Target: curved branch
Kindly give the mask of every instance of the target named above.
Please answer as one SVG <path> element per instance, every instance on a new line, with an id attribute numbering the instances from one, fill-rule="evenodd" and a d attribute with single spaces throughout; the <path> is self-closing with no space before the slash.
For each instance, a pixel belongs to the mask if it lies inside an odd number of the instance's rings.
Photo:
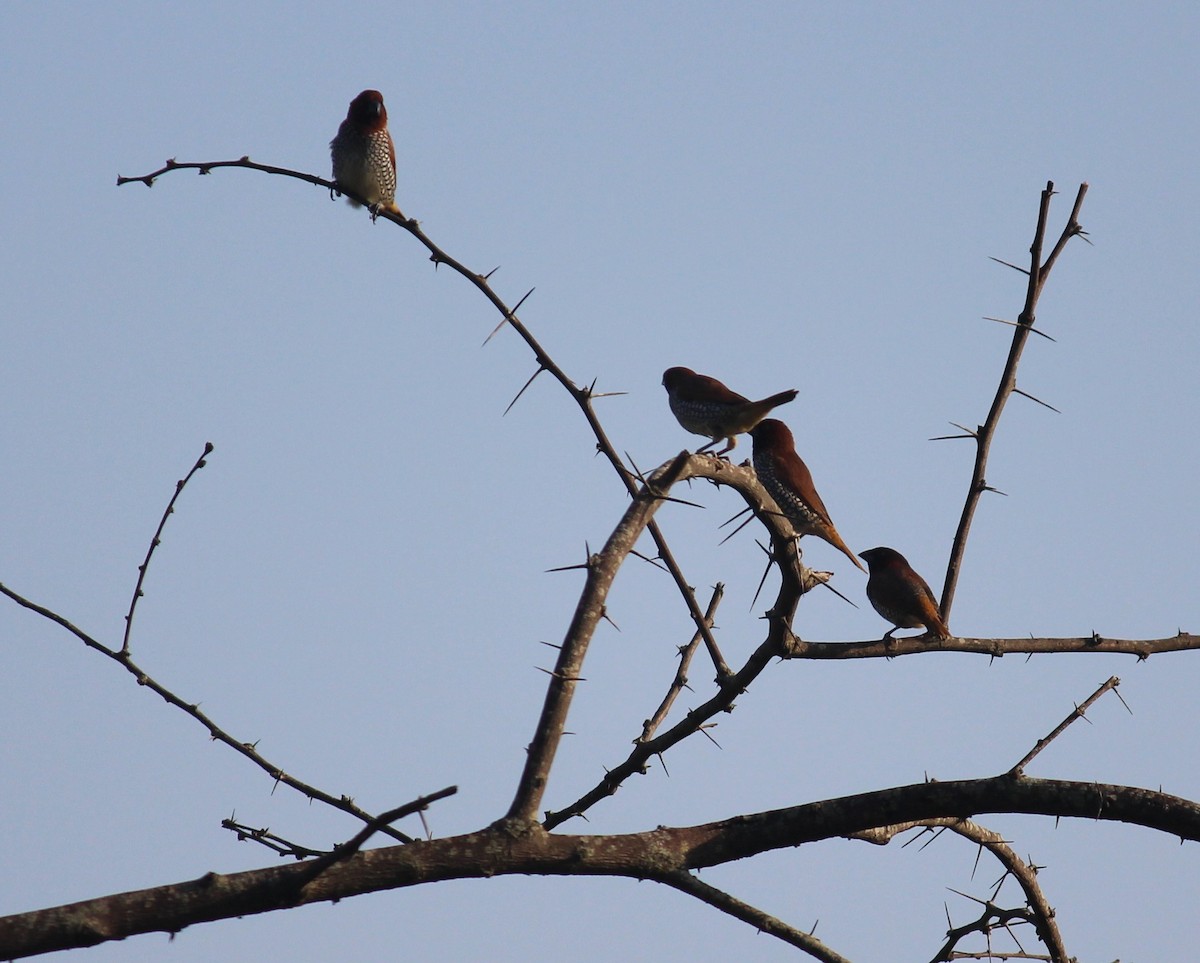
<path id="1" fill-rule="evenodd" d="M 192 477 L 207 464 L 206 458 L 215 449 L 210 441 L 205 444 L 203 453 L 183 479 L 177 481 L 175 490 L 162 515 L 155 533 L 151 541 L 142 564 L 138 567 L 138 576 L 128 611 L 125 617 L 126 625 L 120 651 L 122 656 L 127 656 L 129 652 L 133 620 L 138 602 L 143 595 L 143 586 L 150 562 L 156 549 L 161 542 L 161 537 L 168 519 L 174 512 L 175 503 Z"/>
<path id="2" fill-rule="evenodd" d="M 1022 860 L 999 834 L 969 819 L 940 818 L 883 826 L 862 832 L 851 834 L 850 838 L 862 840 L 878 845 L 885 845 L 899 834 L 915 828 L 945 828 L 976 843 L 994 856 L 1022 888 L 1035 927 L 1042 942 L 1047 948 L 1053 963 L 1071 963 L 1055 919 L 1055 912 L 1046 899 L 1037 880 L 1036 870 Z"/>
<path id="3" fill-rule="evenodd" d="M 497 825 L 476 833 L 361 852 L 312 879 L 305 861 L 227 875 L 211 873 L 191 881 L 0 918 L 0 959 L 14 959 L 51 951 L 86 946 L 148 932 L 177 932 L 192 924 L 449 879 L 486 878 L 503 875 L 610 876 L 671 882 L 679 873 L 836 836 L 846 836 L 885 824 L 1003 812 L 1109 820 L 1139 825 L 1193 841 L 1200 841 L 1200 804 L 1159 792 L 1126 786 L 1002 776 L 981 779 L 924 783 L 850 796 L 684 828 L 663 828 L 629 835 L 571 836 L 546 833 L 533 824 L 515 832 L 512 824 Z"/>
<path id="4" fill-rule="evenodd" d="M 652 738 L 643 735 L 635 740 L 634 747 L 624 761 L 608 770 L 598 783 L 573 802 L 557 811 L 546 813 L 542 828 L 552 829 L 615 793 L 624 780 L 637 773 L 645 773 L 648 760 L 698 732 L 717 714 L 730 711 L 735 699 L 742 694 L 774 658 L 785 656 L 789 646 L 799 643 L 792 630 L 792 624 L 801 596 L 819 584 L 825 584 L 829 574 L 811 571 L 801 563 L 794 529 L 748 466 L 737 466 L 708 455 L 690 455 L 682 467 L 675 481 L 704 478 L 737 491 L 766 528 L 771 538 L 771 553 L 782 574 L 780 588 L 775 601 L 766 614 L 768 625 L 767 635 L 737 672 L 717 676 L 718 691 L 703 704 L 689 711 L 682 720 L 666 731 Z M 655 486 L 665 495 L 667 488 L 660 479 L 666 465 L 650 476 Z"/>
<path id="5" fill-rule="evenodd" d="M 385 210 L 379 210 L 372 216 L 390 221 L 407 231 L 426 248 L 435 265 L 445 265 L 474 285 L 502 316 L 503 320 L 489 338 L 507 322 L 532 351 L 540 370 L 546 370 L 563 386 L 579 406 L 597 441 L 597 448 L 612 465 L 631 497 L 637 494 L 637 481 L 611 443 L 594 410 L 594 384 L 584 387 L 577 386 L 551 357 L 515 314 L 516 308 L 510 308 L 496 293 L 490 283 L 491 273 L 485 274 L 472 271 L 459 261 L 449 255 L 424 233 L 417 220 Z M 250 161 L 247 155 L 237 160 L 209 162 L 177 162 L 172 158 L 159 170 L 136 177 L 117 177 L 117 185 L 140 182 L 149 187 L 161 176 L 172 171 L 196 170 L 203 175 L 220 168 L 241 168 L 296 179 L 342 193 L 363 203 L 364 199 L 328 180 L 314 175 Z M 648 529 L 661 559 L 673 578 L 694 623 L 711 649 L 715 650 L 715 644 L 696 598 L 656 523 L 651 520 Z"/>
<path id="6" fill-rule="evenodd" d="M 543 709 L 527 752 L 526 762 L 514 797 L 505 819 L 519 824 L 531 822 L 535 817 L 546 787 L 556 751 L 562 736 L 576 684 L 579 680 L 585 655 L 596 627 L 605 612 L 605 601 L 617 572 L 662 502 L 657 493 L 665 493 L 680 476 L 689 461 L 685 451 L 665 468 L 654 474 L 637 494 L 600 553 L 590 556 L 587 562 L 587 579 L 559 652 L 559 656 L 546 693 Z"/>

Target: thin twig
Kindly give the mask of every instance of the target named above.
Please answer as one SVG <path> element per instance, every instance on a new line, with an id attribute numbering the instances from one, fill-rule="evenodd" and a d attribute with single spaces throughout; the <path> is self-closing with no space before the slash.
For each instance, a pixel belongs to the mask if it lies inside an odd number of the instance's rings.
<path id="1" fill-rule="evenodd" d="M 692 896 L 721 911 L 753 926 L 761 932 L 779 939 L 802 950 L 823 963 L 850 963 L 849 959 L 834 951 L 812 935 L 782 922 L 777 918 L 706 883 L 691 873 L 679 872 L 657 877 L 657 881 Z"/>
<path id="2" fill-rule="evenodd" d="M 678 695 L 688 684 L 687 672 L 696 649 L 701 640 L 700 632 L 695 632 L 687 645 L 681 647 L 679 664 L 666 694 L 651 718 L 644 723 L 641 735 L 635 740 L 634 744 L 649 741 L 668 714 Z M 710 628 L 714 625 L 715 613 L 723 597 L 724 585 L 719 582 L 714 588 L 705 613 L 706 621 Z"/>
<path id="3" fill-rule="evenodd" d="M 1119 677 L 1113 676 L 1102 684 L 1082 703 L 1076 706 L 1070 714 L 1046 736 L 1038 740 L 1034 747 L 1015 765 L 1009 771 L 1010 775 L 1017 776 L 1023 775 L 1026 766 L 1056 738 L 1074 722 L 1079 719 L 1085 717 L 1086 712 L 1105 692 L 1116 689 L 1120 682 Z"/>
<path id="4" fill-rule="evenodd" d="M 219 741 L 245 756 L 277 782 L 289 786 L 309 798 L 319 801 L 356 817 L 367 823 L 376 818 L 356 805 L 350 795 L 334 796 L 292 776 L 262 756 L 257 750 L 257 744 L 239 740 L 228 734 L 194 704 L 189 704 L 146 673 L 125 653 L 108 647 L 57 613 L 27 599 L 0 583 L 0 592 L 21 606 L 61 626 L 85 644 L 123 666 L 134 678 L 139 685 L 146 687 L 202 725 L 214 741 Z M 382 830 L 401 842 L 413 842 L 412 837 L 389 826 Z"/>
<path id="5" fill-rule="evenodd" d="M 1047 901 L 1038 881 L 1036 869 L 1021 859 L 1001 835 L 971 820 L 954 817 L 945 817 L 883 826 L 852 834 L 849 838 L 862 840 L 877 845 L 885 845 L 899 834 L 918 828 L 925 830 L 949 830 L 977 844 L 999 861 L 1006 871 L 994 889 L 992 899 L 996 897 L 1005 879 L 1010 877 L 1016 880 L 1023 890 L 1031 921 L 1050 955 L 1045 958 L 1058 963 L 1068 963 L 1069 958 L 1055 919 L 1054 911 Z"/>
<path id="6" fill-rule="evenodd" d="M 210 441 L 205 444 L 203 453 L 183 479 L 177 481 L 175 490 L 160 520 L 142 563 L 138 568 L 138 577 L 125 620 L 126 624 L 120 651 L 121 656 L 127 655 L 129 651 L 133 619 L 138 602 L 143 595 L 143 585 L 151 558 L 160 542 L 167 520 L 174 511 L 175 503 L 187 484 L 196 472 L 207 465 L 206 458 L 215 449 Z"/>
<path id="7" fill-rule="evenodd" d="M 353 837 L 322 856 L 310 865 L 311 872 L 301 885 L 306 885 L 333 866 L 352 857 L 375 833 L 386 829 L 391 823 L 414 813 L 424 813 L 432 803 L 456 794 L 458 790 L 458 786 L 450 786 L 443 789 L 416 799 L 376 816 Z"/>
<path id="8" fill-rule="evenodd" d="M 249 841 L 257 843 L 282 856 L 289 856 L 300 859 L 324 855 L 324 851 L 314 850 L 270 832 L 269 828 L 254 828 L 238 822 L 232 816 L 221 821 L 222 827 L 235 833 L 239 841 Z"/>

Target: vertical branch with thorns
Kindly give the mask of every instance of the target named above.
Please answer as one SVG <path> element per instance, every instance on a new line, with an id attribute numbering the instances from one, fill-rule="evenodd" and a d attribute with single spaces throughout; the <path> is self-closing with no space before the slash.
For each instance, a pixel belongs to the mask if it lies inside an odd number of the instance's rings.
<path id="1" fill-rule="evenodd" d="M 1079 187 L 1071 214 L 1049 256 L 1042 260 L 1050 202 L 1055 193 L 1053 182 L 1048 182 L 1042 193 L 1036 230 L 1030 249 L 1031 260 L 1029 270 L 1002 261 L 998 262 L 1026 274 L 1028 279 L 1025 303 L 1016 323 L 1008 356 L 1001 379 L 986 419 L 976 430 L 964 429 L 965 435 L 944 437 L 970 437 L 976 442 L 976 454 L 971 481 L 950 554 L 940 607 L 942 618 L 948 623 L 970 528 L 982 493 L 994 489 L 986 482 L 986 469 L 991 446 L 1001 415 L 1010 396 L 1015 392 L 1042 404 L 1039 400 L 1017 388 L 1016 372 L 1030 333 L 1043 334 L 1034 327 L 1037 303 L 1052 269 L 1067 242 L 1075 236 L 1086 236 L 1077 218 L 1089 185 L 1083 183 Z"/>

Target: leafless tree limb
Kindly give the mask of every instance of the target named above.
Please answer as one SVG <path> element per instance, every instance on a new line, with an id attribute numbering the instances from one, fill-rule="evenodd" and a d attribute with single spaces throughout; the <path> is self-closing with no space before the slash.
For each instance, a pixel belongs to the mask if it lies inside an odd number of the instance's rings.
<path id="1" fill-rule="evenodd" d="M 1010 770 L 1010 774 L 1017 776 L 1022 775 L 1027 765 L 1057 737 L 1078 719 L 1084 718 L 1087 710 L 1093 704 L 1105 693 L 1109 691 L 1115 691 L 1120 682 L 1119 677 L 1113 676 L 1101 685 L 1081 704 L 1076 706 L 1072 712 L 1050 733 L 1043 738 L 1039 739 L 1035 746 Z"/>
<path id="2" fill-rule="evenodd" d="M 580 408 L 597 441 L 597 448 L 612 465 L 631 497 L 637 494 L 637 482 L 610 441 L 594 410 L 594 384 L 584 387 L 577 385 L 551 357 L 514 312 L 494 290 L 490 283 L 491 273 L 483 274 L 471 270 L 445 252 L 424 233 L 418 221 L 390 211 L 380 210 L 375 216 L 392 222 L 406 230 L 428 251 L 430 259 L 435 265 L 445 265 L 474 285 L 504 318 L 493 334 L 507 322 L 533 352 L 540 370 L 546 370 L 561 384 Z M 174 171 L 196 170 L 201 174 L 224 168 L 242 168 L 273 175 L 289 177 L 345 194 L 360 203 L 364 200 L 329 180 L 313 175 L 274 166 L 258 164 L 244 156 L 237 160 L 209 162 L 177 162 L 172 158 L 161 168 L 146 175 L 117 178 L 117 185 L 140 182 L 150 188 L 159 177 Z M 704 617 L 692 588 L 683 574 L 657 524 L 652 520 L 647 529 L 655 543 L 658 555 L 672 576 L 693 622 L 713 651 L 717 645 L 704 622 Z"/>
<path id="3" fill-rule="evenodd" d="M 313 799 L 352 815 L 369 824 L 375 817 L 356 805 L 350 795 L 334 796 L 289 774 L 260 754 L 255 743 L 238 740 L 222 729 L 195 704 L 188 703 L 145 672 L 125 651 L 109 648 L 60 615 L 20 595 L 0 582 L 0 592 L 21 606 L 61 626 L 85 644 L 123 666 L 134 678 L 140 686 L 146 687 L 205 727 L 213 740 L 221 742 L 243 755 L 279 783 L 286 785 Z M 411 842 L 413 838 L 389 825 L 380 830 L 402 842 Z"/>
<path id="4" fill-rule="evenodd" d="M 666 828 L 626 835 L 576 836 L 547 833 L 535 824 L 518 825 L 505 821 L 476 833 L 359 852 L 311 881 L 304 861 L 228 875 L 210 873 L 195 880 L 0 918 L 0 958 L 13 959 L 158 931 L 175 932 L 193 924 L 442 880 L 513 875 L 616 876 L 667 882 L 666 877 L 832 837 L 846 836 L 880 825 L 1001 811 L 1110 820 L 1143 826 L 1187 840 L 1200 841 L 1200 804 L 1164 793 L 1126 786 L 1003 775 L 983 779 L 920 783 L 681 828 Z"/>
<path id="5" fill-rule="evenodd" d="M 597 624 L 603 615 L 608 591 L 619 568 L 662 503 L 656 495 L 656 490 L 668 490 L 688 464 L 689 456 L 685 452 L 650 478 L 634 499 L 601 551 L 588 559 L 587 581 L 560 649 L 557 663 L 548 686 L 542 713 L 527 751 L 526 763 L 505 820 L 517 824 L 529 823 L 534 820 L 548 781 L 551 766 L 565 727 L 567 715 L 587 649 Z"/>
<path id="6" fill-rule="evenodd" d="M 680 692 L 688 685 L 688 669 L 695 651 L 701 640 L 700 632 L 695 632 L 687 645 L 680 647 L 679 653 L 680 659 L 678 668 L 665 696 L 652 716 L 644 722 L 642 733 L 634 742 L 645 742 L 651 738 L 665 719 Z M 721 582 L 714 587 L 705 615 L 710 631 L 713 627 L 716 610 L 723 598 L 724 586 Z"/>
<path id="7" fill-rule="evenodd" d="M 1007 400 L 1016 389 L 1016 372 L 1026 343 L 1035 323 L 1036 307 L 1044 286 L 1056 261 L 1070 239 L 1084 234 L 1078 216 L 1088 187 L 1086 183 L 1080 185 L 1072 211 L 1062 232 L 1050 255 L 1042 262 L 1042 255 L 1050 203 L 1055 192 L 1053 182 L 1049 182 L 1042 193 L 1036 230 L 1030 250 L 1031 266 L 1027 272 L 1028 280 L 1025 303 L 1015 327 L 1005 368 L 986 420 L 973 435 L 976 445 L 976 453 L 971 482 L 952 546 L 940 606 L 942 617 L 948 623 L 972 521 L 981 495 L 990 488 L 985 479 L 990 448 Z"/>
<path id="8" fill-rule="evenodd" d="M 969 819 L 951 818 L 940 818 L 878 827 L 852 834 L 849 838 L 862 840 L 878 845 L 885 845 L 898 835 L 913 829 L 929 830 L 946 829 L 974 842 L 987 851 L 1005 867 L 1005 873 L 993 888 L 992 899 L 996 898 L 1005 879 L 1010 877 L 1016 880 L 1023 890 L 1029 922 L 1036 928 L 1039 938 L 1047 948 L 1049 955 L 1042 957 L 1055 963 L 1069 963 L 1070 958 L 1063 943 L 1053 909 L 1046 899 L 1037 880 L 1036 869 L 1020 858 L 1001 835 Z M 957 929 L 955 938 L 945 943 L 934 960 L 961 958 L 963 954 L 945 955 L 954 951 L 959 940 L 973 931 L 973 925 Z M 986 915 L 980 919 L 990 919 Z"/>
<path id="9" fill-rule="evenodd" d="M 717 888 L 710 885 L 687 871 L 663 877 L 658 881 L 694 897 L 723 912 L 755 927 L 758 931 L 773 936 L 802 950 L 823 963 L 851 963 L 847 958 L 832 950 L 810 933 L 797 929 Z"/>
<path id="10" fill-rule="evenodd" d="M 126 625 L 119 655 L 127 656 L 129 652 L 133 619 L 138 602 L 143 594 L 143 586 L 150 562 L 155 550 L 161 542 L 161 537 L 167 521 L 173 512 L 176 501 L 194 474 L 206 465 L 206 458 L 214 449 L 213 443 L 206 443 L 202 454 L 185 477 L 177 482 L 175 490 L 161 518 L 143 561 L 138 568 L 138 576 L 127 614 L 125 618 Z"/>

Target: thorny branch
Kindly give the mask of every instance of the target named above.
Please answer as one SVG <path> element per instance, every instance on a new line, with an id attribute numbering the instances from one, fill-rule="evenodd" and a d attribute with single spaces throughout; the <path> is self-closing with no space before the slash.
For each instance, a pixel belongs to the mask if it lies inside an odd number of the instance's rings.
<path id="1" fill-rule="evenodd" d="M 1027 765 L 1056 738 L 1078 719 L 1084 718 L 1087 710 L 1105 693 L 1111 690 L 1115 692 L 1120 683 L 1119 677 L 1113 676 L 1100 685 L 1083 703 L 1075 707 L 1073 711 L 1050 733 L 1038 741 L 1034 747 L 1010 770 L 1010 774 L 1017 776 L 1022 775 Z"/>
<path id="2" fill-rule="evenodd" d="M 1049 182 L 1042 193 L 1037 225 L 1030 250 L 1031 264 L 1028 271 L 1008 265 L 1029 275 L 1024 306 L 1014 327 L 1013 337 L 1003 373 L 986 420 L 975 432 L 965 428 L 963 437 L 973 438 L 977 447 L 972 477 L 958 527 L 952 545 L 940 606 L 942 617 L 948 623 L 971 525 L 980 497 L 989 487 L 985 479 L 989 453 L 1002 413 L 1009 398 L 1016 390 L 1017 368 L 1030 333 L 1037 333 L 1034 328 L 1036 307 L 1044 286 L 1057 259 L 1071 238 L 1085 235 L 1078 217 L 1088 187 L 1086 183 L 1080 185 L 1071 214 L 1050 255 L 1042 262 L 1042 253 L 1050 204 L 1055 191 L 1053 182 Z"/>
<path id="3" fill-rule="evenodd" d="M 807 569 L 800 561 L 793 527 L 762 487 L 752 469 L 731 464 L 709 455 L 690 455 L 685 452 L 680 455 L 687 458 L 673 482 L 702 477 L 732 488 L 740 494 L 770 533 L 772 552 L 781 573 L 781 584 L 775 601 L 767 613 L 767 635 L 739 671 L 719 677 L 717 692 L 667 731 L 651 738 L 639 737 L 626 759 L 608 771 L 593 788 L 561 810 L 546 813 L 542 826 L 549 831 L 572 817 L 581 815 L 597 802 L 614 794 L 626 778 L 636 773 L 645 773 L 647 761 L 705 728 L 718 713 L 731 711 L 735 699 L 742 694 L 774 658 L 786 656 L 791 645 L 800 644 L 792 631 L 792 623 L 801 595 L 827 580 L 828 575 Z M 671 462 L 652 473 L 649 483 L 665 496 L 669 486 L 665 480 Z"/>
<path id="4" fill-rule="evenodd" d="M 1039 938 L 1049 951 L 1048 959 L 1056 963 L 1069 963 L 1069 958 L 1055 919 L 1054 911 L 1046 899 L 1037 880 L 1037 868 L 1028 864 L 1015 853 L 1001 835 L 966 818 L 938 818 L 877 827 L 861 832 L 850 834 L 848 838 L 866 841 L 876 845 L 886 845 L 898 835 L 913 829 L 921 829 L 923 833 L 938 830 L 948 830 L 974 842 L 998 860 L 1005 869 L 1005 873 L 994 886 L 991 899 L 995 899 L 1006 879 L 1012 877 L 1021 887 L 1025 897 L 1028 922 L 1036 928 Z M 973 930 L 969 927 L 963 927 L 954 940 L 948 940 L 934 960 L 945 960 L 960 940 Z"/>
<path id="5" fill-rule="evenodd" d="M 687 645 L 680 647 L 678 668 L 666 694 L 651 717 L 643 722 L 643 731 L 635 742 L 647 742 L 666 718 L 677 697 L 688 684 L 688 670 L 693 656 L 701 640 L 700 632 L 695 632 Z M 725 585 L 718 583 L 714 589 L 705 613 L 705 619 L 711 630 L 714 624 L 715 613 L 723 598 Z"/>
<path id="6" fill-rule="evenodd" d="M 1143 826 L 1193 841 L 1200 840 L 1200 804 L 1160 792 L 1125 786 L 1000 775 L 991 778 L 914 784 L 680 828 L 665 827 L 627 835 L 576 836 L 533 831 L 513 834 L 502 824 L 464 835 L 358 852 L 313 880 L 305 861 L 227 875 L 212 873 L 191 881 L 0 918 L 0 960 L 101 943 L 153 931 L 177 932 L 194 923 L 249 915 L 373 892 L 452 879 L 489 878 L 505 875 L 606 876 L 677 883 L 677 873 L 719 865 L 770 851 L 869 830 L 872 826 L 992 812 L 1011 812 L 1110 820 Z"/>
<path id="7" fill-rule="evenodd" d="M 120 651 L 121 656 L 128 656 L 134 615 L 139 600 L 143 595 L 143 585 L 154 551 L 161 542 L 161 537 L 167 521 L 174 511 L 175 503 L 194 474 L 207 464 L 206 458 L 215 449 L 211 442 L 205 444 L 204 452 L 184 478 L 178 481 L 174 492 L 164 512 L 142 563 L 138 568 L 138 576 L 128 612 L 125 618 L 126 625 Z"/>
<path id="8" fill-rule="evenodd" d="M 760 932 L 773 936 L 802 950 L 823 963 L 851 963 L 847 958 L 832 950 L 814 936 L 784 923 L 777 918 L 739 900 L 731 895 L 704 882 L 696 875 L 686 872 L 680 872 L 662 877 L 658 881 L 692 896 L 721 911 L 753 926 Z"/>
<path id="9" fill-rule="evenodd" d="M 698 634 L 715 654 L 717 650 L 706 614 L 701 612 L 694 594 L 681 573 L 651 516 L 673 480 L 684 477 L 710 477 L 692 463 L 700 460 L 684 453 L 660 471 L 660 478 L 670 477 L 660 492 L 647 485 L 641 487 L 607 438 L 593 408 L 594 384 L 581 389 L 563 373 L 515 315 L 516 307 L 510 309 L 492 290 L 487 276 L 474 273 L 446 254 L 425 236 L 417 221 L 383 211 L 379 215 L 401 226 L 425 246 L 435 264 L 445 264 L 474 284 L 501 313 L 502 325 L 508 322 L 532 350 L 540 371 L 549 371 L 579 404 L 597 440 L 597 448 L 607 457 L 633 499 L 625 519 L 612 536 L 605 552 L 588 560 L 588 582 L 556 668 L 523 775 L 507 821 L 473 836 L 361 853 L 357 851 L 373 831 L 392 831 L 384 825 L 400 810 L 375 817 L 356 811 L 369 824 L 359 835 L 322 860 L 290 868 L 306 871 L 298 890 L 294 878 L 285 883 L 287 905 L 321 899 L 341 898 L 331 895 L 358 864 L 398 852 L 402 859 L 419 859 L 427 846 L 434 848 L 472 837 L 484 843 L 491 858 L 478 855 L 450 876 L 422 871 L 419 879 L 406 879 L 391 885 L 403 885 L 440 878 L 461 878 L 467 875 L 513 872 L 556 872 L 531 854 L 507 868 L 496 866 L 493 834 L 503 833 L 509 841 L 508 856 L 512 858 L 523 845 L 544 852 L 575 840 L 589 839 L 583 850 L 573 851 L 568 859 L 572 874 L 583 872 L 651 878 L 694 895 L 738 918 L 766 927 L 775 935 L 801 947 L 821 959 L 840 960 L 831 950 L 824 957 L 791 937 L 806 936 L 694 878 L 687 870 L 740 858 L 780 845 L 793 845 L 834 834 L 844 835 L 869 829 L 866 825 L 831 833 L 826 825 L 824 835 L 808 836 L 824 817 L 836 823 L 845 815 L 845 806 L 864 806 L 873 818 L 881 815 L 896 821 L 936 818 L 954 819 L 979 810 L 990 811 L 1023 811 L 1065 815 L 1087 815 L 1142 823 L 1189 838 L 1197 838 L 1200 811 L 1194 803 L 1127 787 L 1091 785 L 1028 779 L 1021 774 L 1022 768 L 1062 727 L 1041 743 L 1038 748 L 1008 774 L 988 780 L 930 784 L 868 794 L 848 800 L 832 800 L 768 814 L 736 818 L 719 824 L 675 831 L 661 829 L 652 834 L 655 860 L 661 859 L 662 846 L 672 832 L 685 834 L 687 855 L 674 869 L 664 870 L 658 862 L 631 870 L 628 866 L 580 868 L 598 855 L 600 843 L 616 844 L 636 837 L 569 837 L 548 835 L 531 821 L 542 796 L 579 668 L 595 623 L 603 616 L 603 597 L 612 576 L 636 540 L 633 528 L 648 527 L 663 561 L 671 573 L 687 605 Z M 772 555 L 779 561 L 783 579 L 778 600 L 768 613 L 769 635 L 740 672 L 732 673 L 718 661 L 718 694 L 667 733 L 654 738 L 655 727 L 650 726 L 626 764 L 629 773 L 637 769 L 630 766 L 639 751 L 649 750 L 644 759 L 700 729 L 705 718 L 732 707 L 732 698 L 746 687 L 774 655 L 795 658 L 859 658 L 907 654 L 906 640 L 897 640 L 883 652 L 873 649 L 880 643 L 808 643 L 793 636 L 790 626 L 800 594 L 813 585 L 812 574 L 800 564 L 794 540 L 772 530 Z M 1047 276 L 1070 237 L 1084 233 L 1076 220 L 1088 185 L 1081 185 L 1070 220 L 1048 258 L 1041 261 L 1048 207 L 1054 189 L 1051 182 L 1043 193 L 1037 231 L 1031 250 L 1032 263 L 1025 307 L 1015 327 L 1013 342 L 1002 381 L 985 425 L 966 435 L 976 439 L 976 463 L 971 487 L 950 558 L 942 601 L 943 615 L 948 618 L 970 524 L 979 497 L 988 487 L 984 478 L 987 456 L 998 418 L 1010 393 L 1022 393 L 1015 383 L 1016 368 L 1028 333 L 1042 333 L 1033 329 L 1034 311 Z M 1064 651 L 1063 642 L 1078 642 L 1077 651 L 1126 651 L 1144 658 L 1151 652 L 1198 646 L 1196 638 L 1180 632 L 1175 638 L 1141 642 L 1102 639 L 1095 635 L 1077 640 L 1014 640 L 952 639 L 936 647 L 957 651 L 975 651 L 994 656 L 1014 651 Z M 236 743 L 218 730 L 193 706 L 189 707 L 143 674 L 128 657 L 128 625 L 125 643 L 119 652 L 108 649 L 53 613 L 26 600 L 0 585 L 0 592 L 68 629 L 88 644 L 122 663 L 143 683 L 205 724 L 213 735 L 254 759 L 258 755 L 252 747 Z M 239 160 L 185 165 L 171 161 L 158 171 L 135 178 L 118 178 L 118 184 L 137 181 L 150 186 L 158 176 L 177 169 L 196 169 L 203 175 L 221 167 L 239 167 L 290 177 L 331 189 L 335 186 L 324 179 L 276 167 L 256 164 L 244 157 Z M 278 907 L 262 904 L 278 886 L 281 879 L 271 878 L 267 892 L 239 900 L 216 915 L 190 916 L 172 930 L 196 921 L 262 911 Z M 947 811 L 941 817 L 908 811 L 933 792 Z M 59 945 L 85 945 L 121 936 L 85 927 L 81 937 L 77 928 L 71 938 L 83 940 Z M 589 803 L 588 796 L 557 814 L 547 814 L 545 829 L 583 811 Z M 223 890 L 225 882 L 234 878 L 210 876 L 199 882 L 221 900 L 230 895 Z M 39 914 L 25 914 L 0 921 L 0 953 L 13 944 L 5 943 L 5 925 L 18 920 L 21 927 Z M 258 763 L 282 781 L 307 791 L 303 783 L 297 783 L 262 760 Z M 592 791 L 599 798 L 612 792 L 621 781 L 605 782 Z M 241 875 L 251 887 L 265 870 Z M 141 584 L 140 578 L 127 621 L 131 622 Z M 443 854 L 452 861 L 464 853 L 457 848 Z M 712 468 L 715 475 L 734 468 L 718 464 Z M 928 641 L 910 651 L 929 651 Z M 768 828 L 769 843 L 756 835 Z M 778 843 L 780 832 L 791 841 Z M 800 823 L 791 821 L 804 809 Z M 1169 829 L 1163 813 L 1170 812 Z M 971 924 L 976 932 L 981 930 L 981 924 Z M 106 896 L 104 902 L 123 898 Z M 985 801 L 974 798 L 983 791 Z M 311 874 L 314 866 L 319 870 L 316 878 Z M 740 489 L 750 503 L 753 497 Z M 765 524 L 767 512 L 759 511 Z M 1036 804 L 1029 801 L 1030 795 L 1037 797 Z M 307 793 L 315 798 L 323 798 L 314 792 Z M 1034 912 L 1035 922 L 1043 911 Z M 964 797 L 951 801 L 960 792 Z M 1051 912 L 1042 921 L 1052 920 Z M 174 888 L 162 887 L 156 893 Z M 146 932 L 147 928 L 127 931 Z"/>
<path id="10" fill-rule="evenodd" d="M 409 232 L 429 252 L 430 260 L 436 265 L 446 265 L 475 286 L 502 316 L 501 327 L 507 322 L 533 352 L 538 367 L 534 377 L 543 370 L 550 373 L 567 391 L 580 408 L 597 441 L 597 448 L 611 464 L 632 498 L 637 493 L 637 481 L 611 443 L 594 410 L 593 399 L 600 396 L 594 392 L 594 383 L 585 387 L 578 386 L 556 363 L 508 305 L 496 293 L 490 283 L 490 274 L 474 272 L 442 250 L 423 230 L 417 220 L 381 209 L 376 216 L 392 222 Z M 117 177 L 117 185 L 139 182 L 150 188 L 158 177 L 175 170 L 196 170 L 203 175 L 220 168 L 243 168 L 296 179 L 342 193 L 361 203 L 365 200 L 337 184 L 317 176 L 253 162 L 246 155 L 237 160 L 210 162 L 177 162 L 172 158 L 159 170 L 137 177 Z M 648 528 L 659 556 L 674 580 L 694 623 L 713 651 L 716 647 L 692 588 L 684 576 L 656 523 L 651 521 Z"/>
<path id="11" fill-rule="evenodd" d="M 189 715 L 207 729 L 211 738 L 233 748 L 263 770 L 275 780 L 302 793 L 310 799 L 319 801 L 356 817 L 369 824 L 375 817 L 356 805 L 350 796 L 334 796 L 296 778 L 262 756 L 257 750 L 256 743 L 241 741 L 228 734 L 194 704 L 189 704 L 146 673 L 125 651 L 109 648 L 58 614 L 27 599 L 0 582 L 0 592 L 21 606 L 59 625 L 88 646 L 120 664 L 133 676 L 139 685 L 147 687 L 169 703 Z M 380 830 L 402 842 L 411 842 L 413 838 L 389 825 Z"/>

